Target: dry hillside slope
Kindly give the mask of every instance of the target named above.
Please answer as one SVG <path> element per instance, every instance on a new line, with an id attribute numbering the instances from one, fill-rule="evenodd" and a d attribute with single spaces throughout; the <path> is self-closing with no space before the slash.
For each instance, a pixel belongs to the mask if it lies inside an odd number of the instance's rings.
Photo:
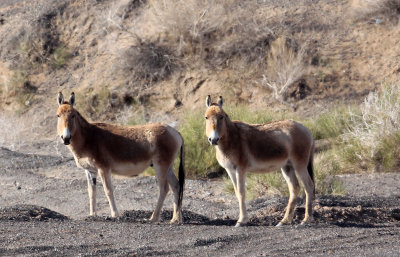
<path id="1" fill-rule="evenodd" d="M 400 31 L 396 14 L 369 11 L 370 6 L 353 1 L 322 1 L 308 0 L 294 3 L 290 1 L 193 1 L 99 0 L 28 1 L 10 0 L 0 3 L 0 105 L 3 113 L 31 118 L 40 113 L 37 120 L 43 128 L 39 136 L 53 135 L 55 100 L 56 93 L 62 89 L 67 95 L 72 90 L 77 93 L 78 108 L 91 119 L 116 120 L 124 123 L 131 117 L 144 121 L 170 121 L 179 119 L 182 112 L 203 106 L 205 94 L 222 95 L 232 103 L 244 103 L 252 108 L 277 109 L 296 108 L 301 114 L 312 115 L 337 102 L 358 102 L 371 90 L 383 81 L 391 81 L 399 75 Z"/>

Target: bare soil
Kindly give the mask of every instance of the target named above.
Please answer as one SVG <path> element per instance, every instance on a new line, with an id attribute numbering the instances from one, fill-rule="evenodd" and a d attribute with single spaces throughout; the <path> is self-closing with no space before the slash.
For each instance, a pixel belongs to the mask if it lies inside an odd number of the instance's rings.
<path id="1" fill-rule="evenodd" d="M 100 182 L 97 187 L 98 191 L 97 217 L 88 217 L 89 207 L 84 171 L 78 169 L 66 147 L 55 140 L 55 96 L 60 90 L 77 92 L 81 111 L 92 120 L 114 121 L 124 116 L 142 116 L 147 121 L 176 121 L 181 113 L 203 107 L 206 94 L 222 95 L 233 103 L 243 103 L 254 109 L 274 110 L 283 108 L 261 84 L 263 65 L 255 74 L 253 68 L 257 63 L 238 70 L 242 61 L 225 68 L 188 62 L 165 79 L 153 84 L 134 79 L 131 73 L 124 72 L 120 64 L 126 61 L 125 50 L 137 44 L 131 40 L 131 32 L 141 28 L 151 34 L 151 27 L 141 24 L 142 12 L 150 1 L 70 0 L 1 0 L 0 5 L 0 116 L 7 112 L 8 122 L 0 121 L 0 201 L 0 256 L 285 256 L 400 256 L 400 173 L 343 175 L 339 176 L 346 188 L 346 196 L 317 196 L 314 209 L 314 222 L 306 226 L 298 226 L 305 210 L 300 198 L 293 225 L 275 228 L 282 216 L 288 198 L 266 195 L 248 202 L 250 221 L 247 227 L 233 228 L 238 214 L 238 205 L 234 196 L 225 192 L 223 180 L 186 180 L 184 198 L 184 223 L 180 225 L 169 225 L 172 203 L 170 194 L 166 199 L 161 224 L 150 224 L 146 221 L 156 204 L 158 189 L 156 178 L 144 176 L 130 179 L 113 178 L 116 199 L 121 215 L 115 219 L 109 218 L 109 207 Z M 358 103 L 381 82 L 396 80 L 399 74 L 399 25 L 369 21 L 356 22 L 351 16 L 354 1 L 308 1 L 294 4 L 290 1 L 255 1 L 272 7 L 269 27 L 279 34 L 279 28 L 299 42 L 310 38 L 308 71 L 294 87 L 287 101 L 297 106 L 302 115 L 314 116 L 334 104 Z M 64 46 L 70 55 L 62 67 L 51 67 L 54 51 Z M 16 76 L 19 72 L 25 74 L 23 81 Z M 12 89 L 21 87 L 22 92 L 16 94 Z M 27 138 L 40 140 L 24 143 Z M 1 144 L 8 141 L 14 145 Z M 242 1 L 246 4 L 254 1 Z"/>
<path id="2" fill-rule="evenodd" d="M 5 256 L 154 256 L 162 255 L 172 256 L 262 256 L 303 255 L 318 256 L 374 256 L 378 255 L 397 256 L 400 251 L 398 240 L 400 233 L 400 206 L 399 173 L 364 175 L 346 175 L 340 177 L 347 189 L 346 196 L 330 196 L 318 195 L 314 209 L 314 222 L 306 226 L 298 226 L 305 211 L 300 198 L 293 224 L 282 228 L 274 227 L 282 216 L 288 198 L 276 196 L 264 196 L 248 202 L 250 221 L 247 227 L 233 228 L 238 214 L 238 205 L 233 195 L 225 193 L 222 179 L 208 180 L 186 180 L 184 197 L 184 225 L 168 225 L 171 216 L 172 196 L 167 196 L 160 224 L 151 224 L 147 222 L 155 205 L 158 193 L 157 181 L 154 177 L 144 176 L 128 179 L 114 178 L 116 199 L 121 215 L 117 219 L 109 218 L 109 207 L 100 182 L 98 186 L 98 217 L 90 217 L 84 172 L 77 168 L 65 146 L 53 141 L 43 141 L 24 146 L 22 150 L 14 151 L 0 147 L 0 232 L 0 255 Z"/>

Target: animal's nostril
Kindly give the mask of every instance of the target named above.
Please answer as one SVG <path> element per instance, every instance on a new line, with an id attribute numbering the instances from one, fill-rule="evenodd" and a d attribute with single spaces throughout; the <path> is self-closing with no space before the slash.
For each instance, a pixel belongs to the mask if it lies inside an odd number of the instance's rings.
<path id="1" fill-rule="evenodd" d="M 61 135 L 61 139 L 64 139 L 63 135 Z"/>
<path id="2" fill-rule="evenodd" d="M 208 138 L 208 141 L 211 142 L 213 140 L 210 138 Z"/>

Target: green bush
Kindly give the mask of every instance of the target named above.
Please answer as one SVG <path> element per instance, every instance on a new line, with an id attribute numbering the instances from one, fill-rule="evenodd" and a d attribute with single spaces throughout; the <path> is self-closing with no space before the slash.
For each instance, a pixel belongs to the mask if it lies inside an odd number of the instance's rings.
<path id="1" fill-rule="evenodd" d="M 185 160 L 186 172 L 188 177 L 205 177 L 209 171 L 213 171 L 219 169 L 219 165 L 216 159 L 215 154 L 215 149 L 208 142 L 205 132 L 205 121 L 204 116 L 202 111 L 187 113 L 184 118 L 184 122 L 180 128 L 180 132 L 184 139 L 185 145 Z"/>
<path id="2" fill-rule="evenodd" d="M 357 113 L 359 112 L 356 107 L 351 106 L 351 107 L 340 106 L 330 110 L 317 116 L 316 118 L 305 120 L 303 124 L 309 128 L 312 133 L 315 140 L 324 139 L 335 138 L 344 133 L 348 130 L 351 125 L 351 113 Z"/>

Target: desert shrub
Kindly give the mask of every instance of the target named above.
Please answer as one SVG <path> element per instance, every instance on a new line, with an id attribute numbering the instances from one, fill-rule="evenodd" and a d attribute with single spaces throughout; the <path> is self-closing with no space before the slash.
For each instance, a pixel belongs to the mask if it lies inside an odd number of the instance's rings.
<path id="1" fill-rule="evenodd" d="M 18 70 L 14 70 L 9 80 L 4 83 L 0 85 L 0 90 L 1 96 L 4 100 L 13 102 L 16 106 L 15 110 L 18 115 L 26 111 L 29 105 L 30 106 L 37 88 L 32 85 L 29 80 L 27 75 L 24 71 Z"/>
<path id="2" fill-rule="evenodd" d="M 363 166 L 363 169 L 371 170 L 373 168 L 377 171 L 392 171 L 395 166 L 399 164 L 398 160 L 400 157 L 400 134 L 399 130 L 400 122 L 400 86 L 395 84 L 383 84 L 378 91 L 370 93 L 362 105 L 360 114 L 355 113 L 351 113 L 352 126 L 348 128 L 348 132 L 342 135 L 342 145 L 343 149 L 341 157 L 346 163 L 354 167 L 358 164 Z"/>
<path id="3" fill-rule="evenodd" d="M 167 78 L 179 65 L 177 59 L 169 48 L 165 46 L 156 43 L 141 41 L 136 46 L 132 46 L 123 53 L 123 58 L 122 58 L 125 71 L 131 73 L 133 72 L 135 81 L 137 79 L 145 80 L 150 83 L 159 81 Z"/>
<path id="4" fill-rule="evenodd" d="M 263 77 L 262 84 L 273 91 L 273 96 L 278 100 L 285 103 L 288 91 L 292 85 L 304 75 L 305 71 L 304 54 L 305 56 L 305 46 L 298 47 L 295 42 L 284 37 L 281 37 L 272 42 L 267 56 L 267 68 L 266 73 Z"/>
<path id="5" fill-rule="evenodd" d="M 262 10 L 263 5 L 248 1 L 244 5 L 232 0 L 217 1 L 213 0 L 191 0 L 185 1 L 181 0 L 165 1 L 156 0 L 151 2 L 147 18 L 152 26 L 158 29 L 157 33 L 161 35 L 163 40 L 169 43 L 173 48 L 176 55 L 184 60 L 186 65 L 192 65 L 198 61 L 204 64 L 215 66 L 227 65 L 231 59 L 237 56 L 238 60 L 246 62 L 251 62 L 264 59 L 265 51 L 268 48 L 269 42 L 273 37 L 273 32 L 267 24 L 266 15 Z"/>
<path id="6" fill-rule="evenodd" d="M 77 100 L 75 105 L 80 112 L 87 118 L 92 120 L 96 120 L 100 117 L 105 114 L 110 107 L 110 99 L 111 93 L 108 87 L 103 84 L 97 85 L 99 86 L 85 88 L 84 90 L 75 92 L 76 98 Z"/>
<path id="7" fill-rule="evenodd" d="M 372 20 L 376 21 L 380 20 L 383 21 L 387 21 L 396 24 L 399 22 L 400 16 L 400 0 L 366 0 L 361 3 L 354 9 L 357 19 L 366 20 Z"/>
<path id="8" fill-rule="evenodd" d="M 56 69 L 64 67 L 69 59 L 71 58 L 71 54 L 65 46 L 61 46 L 57 48 L 56 48 L 51 58 L 51 62 L 53 67 Z"/>

